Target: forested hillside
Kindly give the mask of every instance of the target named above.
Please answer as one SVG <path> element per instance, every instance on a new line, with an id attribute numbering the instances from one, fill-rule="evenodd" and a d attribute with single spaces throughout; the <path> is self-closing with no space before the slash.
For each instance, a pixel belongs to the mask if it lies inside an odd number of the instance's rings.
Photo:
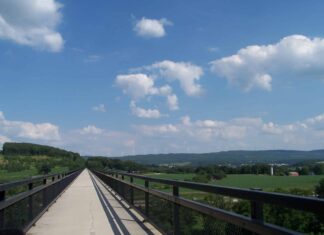
<path id="1" fill-rule="evenodd" d="M 0 183 L 18 179 L 25 178 L 30 176 L 69 171 L 84 167 L 85 161 L 79 154 L 61 149 L 49 146 L 26 143 L 4 143 L 2 154 L 0 154 Z"/>
<path id="2" fill-rule="evenodd" d="M 238 165 L 243 164 L 266 163 L 278 163 L 293 164 L 298 163 L 304 161 L 324 161 L 324 150 L 305 151 L 283 150 L 265 150 L 263 151 L 229 151 L 210 153 L 195 154 L 191 153 L 167 154 L 158 154 L 142 155 L 126 156 L 121 159 L 125 160 L 129 160 L 144 164 L 177 164 L 186 163 L 194 165 L 224 164 Z"/>
<path id="3" fill-rule="evenodd" d="M 42 155 L 51 156 L 58 157 L 56 156 L 65 157 L 71 157 L 75 159 L 81 156 L 77 153 L 72 152 L 49 146 L 35 144 L 27 143 L 4 143 L 3 148 L 3 154 L 7 156 L 27 156 Z"/>

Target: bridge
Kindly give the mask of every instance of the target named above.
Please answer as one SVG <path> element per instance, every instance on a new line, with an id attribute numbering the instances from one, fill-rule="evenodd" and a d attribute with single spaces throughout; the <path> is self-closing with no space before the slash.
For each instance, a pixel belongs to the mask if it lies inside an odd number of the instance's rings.
<path id="1" fill-rule="evenodd" d="M 209 220 L 214 227 L 201 234 L 301 234 L 300 232 L 266 222 L 263 213 L 265 204 L 271 204 L 281 207 L 286 207 L 314 214 L 319 218 L 323 217 L 324 207 L 324 200 L 315 198 L 263 192 L 257 189 L 250 190 L 195 183 L 154 178 L 123 172 L 114 171 L 102 172 L 85 169 L 61 174 L 53 174 L 0 185 L 0 234 L 20 234 L 37 235 L 44 234 L 49 235 L 56 234 L 91 235 L 110 234 L 114 235 L 149 234 L 192 234 L 185 227 L 192 228 L 193 216 L 200 214 L 203 221 Z M 248 201 L 250 205 L 250 216 L 238 214 L 210 204 L 187 198 L 181 193 L 188 189 L 199 192 L 222 195 L 233 198 L 237 198 Z M 157 184 L 164 186 L 156 189 Z M 195 222 L 201 226 L 202 222 Z"/>

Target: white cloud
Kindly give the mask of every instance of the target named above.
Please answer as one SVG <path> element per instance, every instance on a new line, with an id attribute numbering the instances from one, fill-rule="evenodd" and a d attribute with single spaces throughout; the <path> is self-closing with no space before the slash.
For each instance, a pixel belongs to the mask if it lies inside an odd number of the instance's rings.
<path id="1" fill-rule="evenodd" d="M 324 114 L 322 114 L 308 119 L 307 118 L 306 123 L 311 124 L 313 124 L 324 123 Z"/>
<path id="2" fill-rule="evenodd" d="M 165 28 L 165 26 L 170 25 L 172 25 L 172 22 L 164 18 L 159 20 L 155 19 L 150 19 L 143 17 L 143 18 L 137 21 L 133 29 L 137 34 L 139 36 L 147 38 L 158 38 L 162 37 L 166 35 Z"/>
<path id="3" fill-rule="evenodd" d="M 192 96 L 196 96 L 202 93 L 202 88 L 198 82 L 203 74 L 203 69 L 196 65 L 186 62 L 174 62 L 169 60 L 165 60 L 160 62 L 155 63 L 151 66 L 145 67 L 148 69 L 156 69 L 162 77 L 164 77 L 172 81 L 178 81 L 181 87 L 187 95 Z"/>
<path id="4" fill-rule="evenodd" d="M 104 131 L 105 130 L 95 127 L 97 126 L 91 125 L 89 125 L 80 130 L 80 133 L 84 135 L 99 135 L 103 133 Z"/>
<path id="5" fill-rule="evenodd" d="M 311 38 L 301 35 L 292 35 L 281 39 L 277 44 L 261 45 L 252 45 L 245 48 L 241 49 L 235 54 L 231 56 L 222 58 L 211 62 L 211 70 L 220 76 L 226 78 L 230 84 L 236 85 L 245 91 L 249 91 L 252 89 L 261 89 L 269 91 L 272 89 L 272 82 L 279 77 L 309 78 L 324 79 L 324 38 Z"/>
<path id="6" fill-rule="evenodd" d="M 134 115 L 141 118 L 154 119 L 160 118 L 162 116 L 159 110 L 155 109 L 144 109 L 136 106 L 136 104 L 133 100 L 130 105 L 132 112 Z"/>
<path id="7" fill-rule="evenodd" d="M 149 76 L 145 74 L 139 73 L 138 74 L 118 75 L 116 79 L 116 82 L 118 86 L 122 89 L 124 93 L 129 95 L 134 99 L 142 98 L 148 95 L 151 95 L 158 94 L 158 89 L 154 87 L 154 79 Z"/>
<path id="8" fill-rule="evenodd" d="M 324 120 L 320 117 L 324 117 L 324 113 L 320 115 L 303 120 L 287 123 L 277 123 L 273 121 L 266 121 L 261 118 L 255 117 L 240 117 L 226 120 L 210 119 L 203 119 L 193 120 L 188 116 L 183 116 L 179 122 L 154 125 L 134 125 L 132 129 L 127 132 L 122 132 L 105 129 L 101 129 L 93 125 L 78 130 L 63 133 L 60 146 L 69 149 L 92 155 L 98 154 L 115 156 L 133 154 L 167 153 L 174 152 L 209 152 L 244 149 L 248 150 L 267 149 L 316 149 L 323 148 L 323 143 L 324 133 L 323 128 Z"/>
<path id="9" fill-rule="evenodd" d="M 179 109 L 178 104 L 178 99 L 176 95 L 174 94 L 172 95 L 168 95 L 167 98 L 167 102 L 170 110 L 177 110 Z"/>
<path id="10" fill-rule="evenodd" d="M 192 152 L 203 152 L 227 150 L 247 149 L 251 150 L 258 149 L 314 149 L 323 148 L 323 139 L 324 135 L 323 126 L 324 122 L 321 118 L 324 114 L 315 117 L 300 121 L 293 122 L 285 124 L 281 124 L 273 122 L 264 122 L 261 118 L 245 117 L 236 118 L 224 121 L 211 119 L 198 120 L 192 121 L 189 116 L 182 117 L 180 123 L 173 123 L 154 125 L 143 125 L 135 126 L 135 130 L 142 134 L 143 141 L 149 141 L 150 147 L 156 146 L 162 152 L 169 152 L 173 149 L 179 152 L 185 152 L 187 148 Z M 171 146 L 179 146 L 176 149 Z M 149 136 L 149 140 L 144 137 Z"/>
<path id="11" fill-rule="evenodd" d="M 149 135 L 154 136 L 152 135 L 169 134 L 176 133 L 180 130 L 177 127 L 177 126 L 170 124 L 166 124 L 164 125 L 160 125 L 154 126 L 144 125 L 136 126 L 135 128 L 142 133 L 146 135 Z"/>
<path id="12" fill-rule="evenodd" d="M 104 104 L 100 104 L 97 106 L 92 107 L 92 110 L 98 112 L 106 112 L 107 111 L 105 105 Z"/>
<path id="13" fill-rule="evenodd" d="M 61 4 L 54 0 L 30 0 L 26 1 L 20 0 L 2 0 L 0 3 L 0 38 L 13 41 L 19 44 L 53 52 L 58 52 L 62 50 L 64 42 L 61 34 L 56 31 L 56 29 L 61 20 L 60 8 L 62 8 Z"/>
<path id="14" fill-rule="evenodd" d="M 148 96 L 161 96 L 165 97 L 169 110 L 174 111 L 179 109 L 178 98 L 176 94 L 173 94 L 173 89 L 168 83 L 176 81 L 180 82 L 180 86 L 188 96 L 199 96 L 202 92 L 202 88 L 199 82 L 200 79 L 203 74 L 203 69 L 196 65 L 186 62 L 175 62 L 168 60 L 163 60 L 165 61 L 158 62 L 148 66 L 144 66 L 140 68 L 134 69 L 131 72 L 144 72 L 142 73 L 135 73 L 124 75 L 118 75 L 116 78 L 116 85 L 122 89 L 124 94 L 131 96 L 132 100 L 135 101 L 142 99 Z M 139 115 L 141 112 L 141 116 L 147 116 L 143 114 L 149 113 L 158 116 L 158 110 L 155 109 L 145 110 L 150 112 L 146 112 L 142 109 L 133 109 L 133 113 Z M 155 86 L 155 82 L 166 83 L 159 87 Z"/>
<path id="15" fill-rule="evenodd" d="M 68 149 L 79 152 L 85 155 L 93 155 L 112 156 L 128 154 L 132 153 L 133 154 L 136 147 L 136 137 L 129 133 L 125 132 L 114 131 L 106 129 L 102 129 L 97 127 L 93 125 L 89 125 L 81 129 L 73 130 L 64 132 L 61 142 L 60 141 L 59 146 L 65 149 Z"/>
<path id="16" fill-rule="evenodd" d="M 155 109 L 146 109 L 140 108 L 136 106 L 135 101 L 142 99 L 148 96 L 161 96 L 166 97 L 167 104 L 170 110 L 178 110 L 179 108 L 178 103 L 178 99 L 176 95 L 172 93 L 172 89 L 169 85 L 165 85 L 160 87 L 155 86 L 153 77 L 146 74 L 140 73 L 136 73 L 138 74 L 118 75 L 116 79 L 116 83 L 123 91 L 123 93 L 129 95 L 132 99 L 131 105 L 132 113 L 138 117 L 147 118 L 157 118 L 161 117 L 159 110 Z"/>
<path id="17" fill-rule="evenodd" d="M 0 112 L 0 130 L 1 132 L 6 134 L 6 135 L 25 139 L 38 140 L 58 140 L 60 139 L 59 128 L 56 126 L 50 123 L 44 123 L 36 124 L 29 122 L 17 121 L 13 121 L 7 120 L 2 112 Z"/>

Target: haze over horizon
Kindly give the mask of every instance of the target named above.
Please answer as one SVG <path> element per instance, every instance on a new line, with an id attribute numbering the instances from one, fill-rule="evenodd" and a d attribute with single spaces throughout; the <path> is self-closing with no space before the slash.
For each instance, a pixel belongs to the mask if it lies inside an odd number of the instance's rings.
<path id="1" fill-rule="evenodd" d="M 315 1 L 299 2 L 288 0 L 280 3 L 253 1 L 170 1 L 116 1 L 28 0 L 2 0 L 0 4 L 0 81 L 0 148 L 5 141 L 28 142 L 50 145 L 90 155 L 118 156 L 140 154 L 171 153 L 202 153 L 232 150 L 258 150 L 281 149 L 308 150 L 324 149 L 324 43 L 323 22 L 324 2 Z"/>

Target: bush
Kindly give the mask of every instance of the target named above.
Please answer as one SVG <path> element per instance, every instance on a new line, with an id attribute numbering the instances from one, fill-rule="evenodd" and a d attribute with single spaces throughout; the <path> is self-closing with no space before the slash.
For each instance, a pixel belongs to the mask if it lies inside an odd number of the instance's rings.
<path id="1" fill-rule="evenodd" d="M 194 182 L 203 183 L 208 183 L 210 181 L 210 177 L 206 174 L 198 174 L 192 178 L 193 183 Z"/>
<path id="2" fill-rule="evenodd" d="M 41 163 L 43 164 L 38 165 L 37 168 L 39 174 L 48 174 L 51 170 L 51 168 L 50 164 L 46 163 Z"/>
<path id="3" fill-rule="evenodd" d="M 320 198 L 324 198 L 324 178 L 322 179 L 321 179 L 319 183 L 315 188 L 315 192 L 318 196 Z"/>

